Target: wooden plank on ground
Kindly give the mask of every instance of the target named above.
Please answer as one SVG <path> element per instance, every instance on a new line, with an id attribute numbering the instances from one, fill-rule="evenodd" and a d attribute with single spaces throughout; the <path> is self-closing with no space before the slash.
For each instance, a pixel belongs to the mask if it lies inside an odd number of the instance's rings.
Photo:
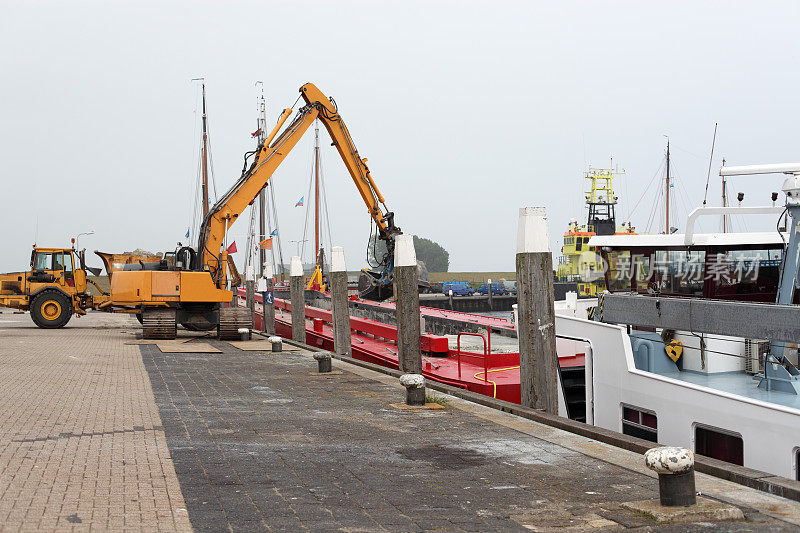
<path id="1" fill-rule="evenodd" d="M 124 342 L 125 345 L 147 345 L 164 343 L 168 343 L 181 344 L 186 342 L 192 340 L 191 338 L 182 338 L 180 339 L 168 340 L 146 339 L 141 339 Z"/>
<path id="2" fill-rule="evenodd" d="M 164 353 L 220 353 L 222 351 L 207 343 L 191 342 L 193 343 L 177 343 L 170 341 L 156 343 L 156 346 Z"/>
<path id="3" fill-rule="evenodd" d="M 246 351 L 272 351 L 272 343 L 267 340 L 251 340 L 249 341 L 229 341 L 229 344 L 241 350 Z"/>

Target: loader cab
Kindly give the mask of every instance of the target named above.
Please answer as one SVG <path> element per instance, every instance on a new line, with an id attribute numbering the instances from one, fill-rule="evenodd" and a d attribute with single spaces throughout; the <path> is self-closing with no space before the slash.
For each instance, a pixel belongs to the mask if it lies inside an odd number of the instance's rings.
<path id="1" fill-rule="evenodd" d="M 76 268 L 75 253 L 73 249 L 35 248 L 32 253 L 31 262 L 31 273 L 29 278 L 31 282 L 56 285 L 69 294 L 83 293 L 86 289 L 86 275 L 84 270 Z"/>

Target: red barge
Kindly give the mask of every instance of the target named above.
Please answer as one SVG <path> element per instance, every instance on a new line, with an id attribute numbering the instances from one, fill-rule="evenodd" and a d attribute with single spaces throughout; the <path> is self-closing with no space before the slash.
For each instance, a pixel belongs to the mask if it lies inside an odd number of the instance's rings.
<path id="1" fill-rule="evenodd" d="M 427 379 L 514 403 L 520 403 L 519 352 L 492 353 L 491 344 L 492 338 L 491 327 L 513 329 L 513 325 L 506 319 L 422 307 L 421 314 L 453 314 L 452 318 L 485 327 L 487 334 L 467 332 L 458 333 L 455 347 L 450 346 L 448 337 L 426 333 L 421 334 L 423 375 Z M 350 316 L 353 358 L 398 370 L 397 326 L 370 319 Z M 582 381 L 585 358 L 583 352 L 559 356 L 559 365 L 570 417 L 579 420 L 585 417 L 583 399 L 584 389 Z M 332 311 L 305 305 L 306 344 L 333 351 Z M 276 333 L 285 338 L 291 338 L 291 301 L 275 298 Z M 479 337 L 484 347 L 483 352 L 471 352 L 461 348 L 461 341 L 467 337 Z M 261 312 L 262 295 L 256 293 L 255 329 L 263 332 L 263 318 Z M 239 289 L 240 305 L 244 305 L 245 289 Z M 384 302 L 379 305 L 392 309 L 395 304 Z M 571 405 L 570 397 L 575 397 L 575 404 Z"/>

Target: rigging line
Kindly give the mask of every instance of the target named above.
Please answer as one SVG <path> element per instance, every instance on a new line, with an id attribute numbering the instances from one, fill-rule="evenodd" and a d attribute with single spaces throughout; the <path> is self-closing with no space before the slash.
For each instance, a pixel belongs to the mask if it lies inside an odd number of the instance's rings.
<path id="1" fill-rule="evenodd" d="M 654 197 L 654 200 L 648 220 L 646 228 L 646 233 L 650 233 L 651 227 L 655 217 L 657 213 L 660 215 L 659 209 L 661 197 L 663 193 L 663 188 L 659 186 Z"/>
<path id="2" fill-rule="evenodd" d="M 706 207 L 710 179 L 710 175 L 713 159 L 714 149 L 718 123 L 715 122 L 714 133 L 712 138 L 712 142 L 711 153 L 709 159 L 708 169 L 707 174 L 707 179 L 705 187 L 705 192 L 703 201 L 702 205 Z"/>
<path id="3" fill-rule="evenodd" d="M 210 176 L 213 189 L 214 193 L 214 200 L 217 201 L 217 192 L 215 176 L 212 145 L 211 138 L 211 132 L 210 121 L 207 115 L 206 119 L 207 131 L 207 142 L 208 146 L 207 153 L 209 160 L 209 164 Z"/>
<path id="4" fill-rule="evenodd" d="M 321 152 L 319 158 L 320 180 L 322 191 L 323 206 L 324 210 L 327 231 L 328 243 L 328 257 L 330 258 L 332 244 L 331 227 L 327 198 L 327 194 L 325 184 L 325 175 L 322 163 Z"/>
<path id="5" fill-rule="evenodd" d="M 275 229 L 276 233 L 281 272 L 282 280 L 285 275 L 285 267 L 282 252 L 282 247 L 281 240 L 282 236 L 279 227 L 276 200 L 275 202 L 274 181 L 274 177 L 272 184 L 268 187 L 270 191 L 270 202 L 275 222 Z M 274 251 L 273 253 L 273 260 L 274 258 Z"/>
<path id="6" fill-rule="evenodd" d="M 662 160 L 661 163 L 644 191 L 637 202 L 634 206 L 632 210 L 630 210 L 628 214 L 629 218 L 633 216 L 634 213 L 647 193 L 664 166 L 666 160 Z"/>
<path id="7" fill-rule="evenodd" d="M 308 220 L 310 212 L 311 200 L 311 189 L 313 184 L 314 176 L 314 166 L 312 162 L 309 181 L 308 194 L 304 197 L 307 199 L 305 204 L 306 210 L 304 221 L 302 240 L 300 244 L 301 248 L 301 252 L 300 254 L 301 262 L 304 255 L 305 249 L 305 244 L 307 236 L 307 232 Z M 313 259 L 316 264 L 316 257 Z"/>
<path id="8" fill-rule="evenodd" d="M 705 157 L 692 152 L 683 148 L 679 145 L 677 145 L 673 142 L 671 142 L 671 147 L 673 147 L 694 157 L 702 159 Z"/>
<path id="9" fill-rule="evenodd" d="M 195 99 L 193 112 L 194 118 L 192 128 L 192 144 L 193 148 L 192 152 L 193 160 L 196 165 L 196 172 L 191 182 L 191 186 L 194 190 L 192 207 L 189 213 L 189 225 L 190 233 L 189 242 L 191 243 L 196 234 L 194 229 L 197 225 L 197 211 L 199 204 L 197 196 L 199 192 L 201 168 L 200 155 L 200 133 L 198 125 L 199 118 L 198 113 L 199 104 L 201 96 L 201 93 L 198 89 L 195 94 Z"/>

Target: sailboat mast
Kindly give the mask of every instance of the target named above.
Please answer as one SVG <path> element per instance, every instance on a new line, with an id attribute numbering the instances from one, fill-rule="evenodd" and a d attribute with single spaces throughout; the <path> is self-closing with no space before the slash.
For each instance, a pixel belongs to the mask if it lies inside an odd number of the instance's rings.
<path id="1" fill-rule="evenodd" d="M 259 215 L 259 236 L 258 240 L 259 244 L 263 240 L 267 238 L 266 231 L 266 194 L 263 187 L 259 193 L 257 203 Z M 259 145 L 266 139 L 266 107 L 262 84 L 262 90 L 259 103 L 258 133 L 257 140 Z M 263 271 L 263 267 L 266 260 L 266 249 L 259 245 L 259 263 L 255 271 L 259 273 Z"/>
<path id="2" fill-rule="evenodd" d="M 670 234 L 670 221 L 669 217 L 670 213 L 670 144 L 668 138 L 667 142 L 666 163 L 666 192 L 665 196 L 666 200 L 665 211 L 665 234 Z"/>
<path id="3" fill-rule="evenodd" d="M 202 184 L 203 206 L 203 217 L 207 216 L 209 209 L 208 171 L 207 142 L 207 125 L 206 102 L 206 96 L 205 83 L 203 80 L 202 85 L 202 130 Z"/>
<path id="4" fill-rule="evenodd" d="M 315 125 L 315 249 L 315 261 L 319 261 L 320 242 L 319 238 L 320 220 L 320 194 L 319 171 L 319 126 L 318 120 Z"/>

